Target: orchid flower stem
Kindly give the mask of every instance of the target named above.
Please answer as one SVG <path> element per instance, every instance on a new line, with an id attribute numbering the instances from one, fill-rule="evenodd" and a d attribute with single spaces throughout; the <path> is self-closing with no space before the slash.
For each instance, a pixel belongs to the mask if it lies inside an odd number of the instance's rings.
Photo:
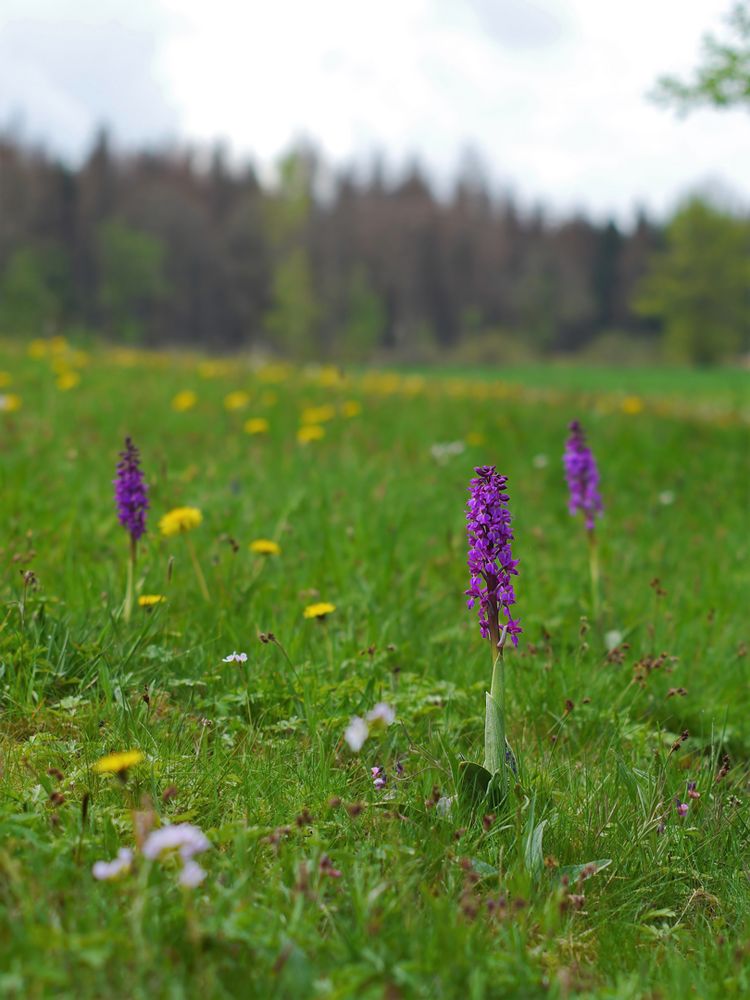
<path id="1" fill-rule="evenodd" d="M 210 601 L 210 597 L 205 578 L 199 563 L 192 540 L 187 534 L 186 537 L 186 542 L 193 567 L 203 596 L 206 601 Z"/>
<path id="2" fill-rule="evenodd" d="M 504 711 L 505 703 L 504 646 L 507 630 L 507 625 L 497 629 L 491 627 L 491 648 L 493 656 L 493 665 L 490 691 L 486 701 L 485 740 L 485 752 L 484 767 L 492 773 L 501 772 L 501 785 L 505 791 L 507 777 L 505 771 L 506 745 Z"/>
<path id="3" fill-rule="evenodd" d="M 591 585 L 591 611 L 594 622 L 598 624 L 600 612 L 600 575 L 598 543 L 595 532 L 592 528 L 587 531 L 589 546 L 589 561 Z"/>
<path id="4" fill-rule="evenodd" d="M 133 605 L 134 593 L 134 583 L 137 549 L 137 541 L 130 535 L 130 550 L 127 567 L 127 575 L 126 592 L 123 612 L 124 622 L 129 622 L 131 618 Z"/>

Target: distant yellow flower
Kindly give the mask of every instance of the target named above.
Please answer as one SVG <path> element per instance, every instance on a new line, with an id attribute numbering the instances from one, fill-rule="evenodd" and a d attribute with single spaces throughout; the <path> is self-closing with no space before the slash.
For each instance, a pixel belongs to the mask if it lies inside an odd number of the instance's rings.
<path id="1" fill-rule="evenodd" d="M 138 352 L 132 349 L 122 348 L 118 348 L 112 352 L 111 357 L 116 365 L 122 367 L 134 367 L 138 362 Z"/>
<path id="2" fill-rule="evenodd" d="M 330 403 L 315 407 L 308 407 L 303 410 L 301 417 L 301 424 L 316 424 L 328 422 L 335 417 L 336 410 Z"/>
<path id="3" fill-rule="evenodd" d="M 90 362 L 90 357 L 88 353 L 79 349 L 71 351 L 69 358 L 70 364 L 80 368 L 88 366 Z"/>
<path id="4" fill-rule="evenodd" d="M 0 394 L 0 412 L 11 413 L 20 409 L 22 404 L 21 397 L 16 394 Z"/>
<path id="5" fill-rule="evenodd" d="M 76 372 L 68 370 L 60 373 L 56 381 L 57 387 L 62 391 L 68 391 L 76 387 L 80 382 L 80 375 Z"/>
<path id="6" fill-rule="evenodd" d="M 56 336 L 51 338 L 48 342 L 49 351 L 53 354 L 60 354 L 66 352 L 68 348 L 68 343 L 65 337 L 61 336 Z"/>
<path id="7" fill-rule="evenodd" d="M 286 380 L 291 373 L 291 368 L 287 365 L 279 363 L 265 365 L 259 369 L 256 374 L 259 381 L 269 384 L 278 384 Z"/>
<path id="8" fill-rule="evenodd" d="M 199 363 L 196 370 L 200 376 L 205 379 L 217 378 L 230 373 L 231 369 L 229 363 L 218 361 L 205 361 Z"/>
<path id="9" fill-rule="evenodd" d="M 158 604 L 166 601 L 166 596 L 155 594 L 145 594 L 139 596 L 138 601 L 139 606 L 146 608 L 150 608 Z"/>
<path id="10" fill-rule="evenodd" d="M 250 551 L 256 554 L 267 555 L 276 555 L 280 554 L 281 550 L 280 546 L 275 541 L 266 539 L 257 539 L 250 542 L 249 547 Z"/>
<path id="11" fill-rule="evenodd" d="M 262 417 L 254 417 L 245 421 L 244 426 L 244 431 L 251 435 L 258 435 L 268 433 L 269 429 L 269 423 L 267 419 Z"/>
<path id="12" fill-rule="evenodd" d="M 161 518 L 159 522 L 159 526 L 162 534 L 168 537 L 189 531 L 198 526 L 202 521 L 202 514 L 199 509 L 191 507 L 179 507 L 170 511 Z"/>
<path id="13" fill-rule="evenodd" d="M 417 375 L 412 375 L 404 378 L 402 390 L 406 396 L 418 396 L 424 392 L 426 385 L 424 377 Z M 386 378 L 389 376 L 383 376 Z"/>
<path id="14" fill-rule="evenodd" d="M 0 388 L 6 387 L 11 384 L 12 378 L 10 374 L 6 371 L 0 371 Z"/>
<path id="15" fill-rule="evenodd" d="M 120 752 L 109 754 L 97 761 L 93 766 L 93 770 L 98 773 L 107 773 L 120 774 L 144 760 L 144 754 L 138 750 L 132 750 L 130 751 Z"/>
<path id="16" fill-rule="evenodd" d="M 466 436 L 466 442 L 468 445 L 475 446 L 484 444 L 485 440 L 485 436 L 481 433 L 477 432 L 469 432 Z"/>
<path id="17" fill-rule="evenodd" d="M 37 359 L 45 357 L 48 352 L 48 342 L 38 337 L 30 342 L 27 349 L 28 356 Z"/>
<path id="18" fill-rule="evenodd" d="M 327 388 L 335 387 L 346 380 L 342 372 L 334 366 L 324 366 L 318 371 L 317 379 L 320 386 Z"/>
<path id="19" fill-rule="evenodd" d="M 260 394 L 259 402 L 264 406 L 273 406 L 277 401 L 277 393 L 272 390 L 266 390 Z"/>
<path id="20" fill-rule="evenodd" d="M 322 619 L 336 610 L 336 605 L 326 602 L 318 602 L 307 606 L 304 610 L 303 614 L 306 619 Z"/>
<path id="21" fill-rule="evenodd" d="M 297 433 L 297 439 L 299 443 L 304 444 L 321 439 L 326 435 L 323 427 L 317 424 L 308 424 L 300 427 Z"/>
<path id="22" fill-rule="evenodd" d="M 341 409 L 342 413 L 345 417 L 350 418 L 357 416 L 362 412 L 362 407 L 359 402 L 350 400 L 351 401 L 346 401 L 342 404 Z"/>
<path id="23" fill-rule="evenodd" d="M 245 408 L 249 402 L 250 398 L 247 392 L 240 390 L 236 390 L 227 394 L 224 399 L 224 408 L 229 411 L 239 410 Z"/>
<path id="24" fill-rule="evenodd" d="M 642 412 L 644 408 L 643 400 L 639 397 L 630 395 L 632 396 L 626 396 L 622 401 L 621 408 L 624 413 L 630 415 L 636 415 Z"/>
<path id="25" fill-rule="evenodd" d="M 191 390 L 184 390 L 177 393 L 171 401 L 171 408 L 176 412 L 184 412 L 193 408 L 197 402 L 197 394 Z"/>

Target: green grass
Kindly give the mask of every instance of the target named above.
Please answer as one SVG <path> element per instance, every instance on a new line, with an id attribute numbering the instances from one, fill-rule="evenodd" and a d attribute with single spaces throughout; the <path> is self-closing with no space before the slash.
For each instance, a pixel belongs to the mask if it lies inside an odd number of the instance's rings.
<path id="1" fill-rule="evenodd" d="M 748 782 L 750 689 L 747 663 L 748 447 L 740 379 L 710 373 L 640 373 L 544 371 L 379 380 L 360 375 L 337 387 L 310 371 L 267 385 L 239 359 L 213 378 L 202 378 L 192 359 L 93 354 L 72 391 L 58 390 L 50 362 L 4 344 L 0 363 L 24 405 L 0 416 L 3 615 L 0 636 L 0 995 L 11 997 L 322 997 L 326 998 L 743 997 L 749 994 Z M 434 804 L 455 795 L 459 760 L 480 760 L 491 656 L 466 601 L 464 506 L 472 466 L 490 462 L 509 475 L 520 575 L 517 589 L 524 636 L 507 658 L 509 736 L 521 766 L 521 781 L 501 807 Z M 568 420 L 583 420 L 599 461 L 606 514 L 600 524 L 603 578 L 602 621 L 592 621 L 583 525 L 569 517 L 560 459 Z M 162 823 L 188 821 L 203 828 L 214 847 L 200 858 L 208 876 L 197 890 L 179 888 L 176 864 L 137 861 L 131 874 L 113 883 L 94 880 L 91 865 L 135 844 L 133 807 Z M 124 435 L 133 435 L 149 478 L 152 508 L 137 571 L 139 592 L 166 595 L 166 602 L 122 620 L 128 540 L 113 511 L 111 479 Z M 198 506 L 205 520 L 191 535 L 212 597 L 202 598 L 183 538 L 160 538 L 157 518 L 180 504 Z M 348 720 L 382 700 L 396 706 L 397 722 L 352 755 L 341 739 Z M 362 413 L 330 420 L 323 440 L 300 446 L 295 436 L 303 406 L 359 400 Z M 134 749 L 146 755 L 123 782 L 91 770 L 105 752 Z M 264 561 L 247 551 L 252 538 L 276 538 L 283 552 Z M 332 601 L 337 610 L 322 623 L 303 619 L 303 608 L 315 600 Z M 271 433 L 251 439 L 241 428 L 247 416 L 267 416 Z M 182 388 L 198 392 L 196 408 L 176 414 L 169 401 Z M 563 878 L 566 867 L 611 860 L 589 879 Z M 251 394 L 247 409 L 227 413 L 222 399 L 235 388 Z M 438 462 L 430 446 L 461 440 L 466 450 Z M 369 769 L 378 764 L 390 774 L 385 791 L 375 791 Z M 642 412 L 623 412 L 625 394 L 643 397 Z M 626 644 L 609 656 L 606 636 L 615 630 Z M 234 649 L 248 652 L 246 665 L 221 662 Z M 690 803 L 686 819 L 678 818 L 674 797 Z M 700 799 L 686 798 L 686 781 L 696 780 Z M 725 753 L 731 770 L 717 781 Z M 37 577 L 24 591 L 23 571 Z"/>

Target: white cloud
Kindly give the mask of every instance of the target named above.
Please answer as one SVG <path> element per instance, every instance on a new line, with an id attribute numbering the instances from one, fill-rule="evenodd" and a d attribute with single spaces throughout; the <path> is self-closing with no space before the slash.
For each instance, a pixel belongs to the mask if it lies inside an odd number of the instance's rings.
<path id="1" fill-rule="evenodd" d="M 333 160 L 360 158 L 380 148 L 391 164 L 403 164 L 414 153 L 440 177 L 451 177 L 465 147 L 480 150 L 490 176 L 518 191 L 526 201 L 539 199 L 560 211 L 580 206 L 601 215 L 611 210 L 626 215 L 637 203 L 661 212 L 669 209 L 681 192 L 708 178 L 720 178 L 750 200 L 750 122 L 738 112 L 702 111 L 683 121 L 649 103 L 645 95 L 661 72 L 689 73 L 699 56 L 700 37 L 707 30 L 720 30 L 725 0 L 686 5 L 683 0 L 632 0 L 627 6 L 580 0 L 383 0 L 375 5 L 342 0 L 211 0 L 163 0 L 151 3 L 104 2 L 74 5 L 89 14 L 69 20 L 60 35 L 60 3 L 13 0 L 28 27 L 30 7 L 35 10 L 33 29 L 54 35 L 59 52 L 13 44 L 11 69 L 0 69 L 0 120 L 8 114 L 7 83 L 16 105 L 69 149 L 105 112 L 124 139 L 177 130 L 186 139 L 226 139 L 234 153 L 272 161 L 298 136 L 307 135 Z"/>

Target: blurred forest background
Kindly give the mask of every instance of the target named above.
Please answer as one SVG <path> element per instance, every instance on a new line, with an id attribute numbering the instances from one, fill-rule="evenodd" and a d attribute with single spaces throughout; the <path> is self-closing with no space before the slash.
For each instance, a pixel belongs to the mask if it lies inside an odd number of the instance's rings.
<path id="1" fill-rule="evenodd" d="M 697 196 L 687 200 L 668 224 L 661 226 L 641 213 L 630 230 L 580 216 L 553 220 L 540 209 L 525 212 L 509 197 L 494 197 L 480 167 L 469 163 L 448 196 L 439 197 L 417 164 L 398 182 L 388 183 L 376 165 L 367 177 L 329 169 L 311 149 L 296 149 L 282 160 L 274 184 L 262 184 L 252 167 L 232 171 L 219 148 L 207 157 L 190 150 L 117 154 L 102 131 L 84 163 L 76 170 L 7 136 L 0 140 L 0 331 L 29 338 L 52 333 L 98 331 L 117 341 L 146 345 L 178 344 L 212 350 L 251 348 L 296 357 L 364 361 L 391 355 L 403 361 L 429 362 L 443 355 L 462 363 L 517 361 L 543 354 L 584 351 L 594 360 L 648 360 L 661 354 L 705 364 L 748 350 L 750 227 L 747 219 Z"/>
<path id="2" fill-rule="evenodd" d="M 210 150 L 173 145 L 123 152 L 102 128 L 86 156 L 74 166 L 7 129 L 0 136 L 0 335 L 29 338 L 60 333 L 82 339 L 103 333 L 113 341 L 145 346 L 178 345 L 216 351 L 251 350 L 298 358 L 357 362 L 392 360 L 407 362 L 502 363 L 568 353 L 603 362 L 674 360 L 703 364 L 737 360 L 750 352 L 750 221 L 746 210 L 717 193 L 687 196 L 670 219 L 657 221 L 641 211 L 629 227 L 576 214 L 566 218 L 520 204 L 509 194 L 499 194 L 477 157 L 468 156 L 452 184 L 437 189 L 416 161 L 396 179 L 374 158 L 369 169 L 330 166 L 311 145 L 297 145 L 265 174 L 231 161 L 220 144 Z M 750 107 L 750 6 L 738 3 L 729 20 L 737 41 L 734 47 L 707 37 L 703 64 L 693 82 L 662 78 L 656 98 L 686 110 L 696 104 Z"/>

